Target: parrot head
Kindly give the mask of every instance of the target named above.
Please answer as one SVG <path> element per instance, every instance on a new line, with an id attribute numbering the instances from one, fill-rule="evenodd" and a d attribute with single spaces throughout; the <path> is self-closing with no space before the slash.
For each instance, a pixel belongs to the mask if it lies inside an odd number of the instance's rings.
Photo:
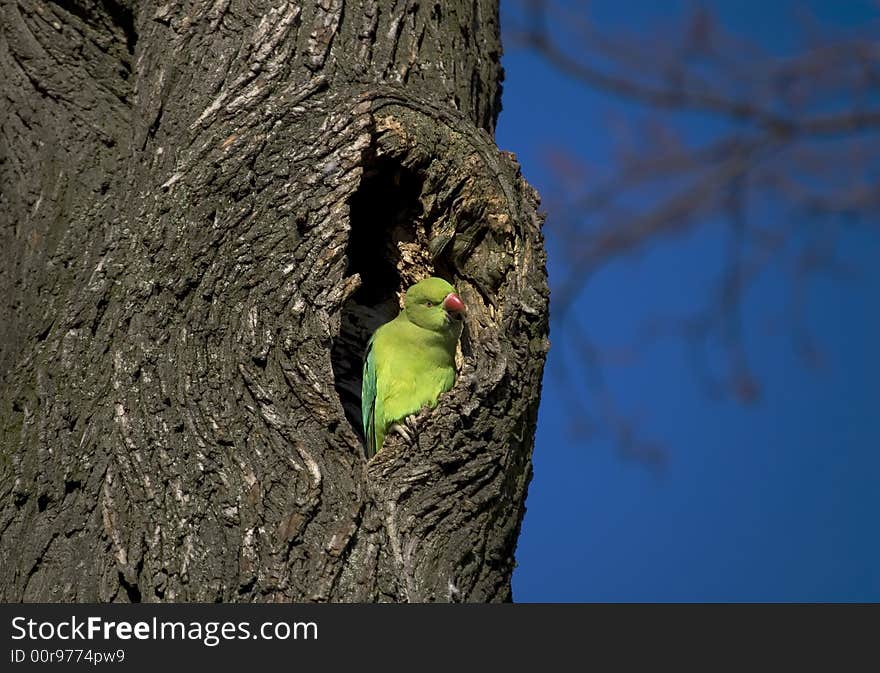
<path id="1" fill-rule="evenodd" d="M 438 332 L 447 332 L 458 333 L 461 329 L 462 314 L 465 310 L 465 306 L 452 285 L 440 278 L 434 277 L 429 277 L 417 283 L 409 288 L 406 293 L 404 310 L 409 320 L 420 327 Z"/>

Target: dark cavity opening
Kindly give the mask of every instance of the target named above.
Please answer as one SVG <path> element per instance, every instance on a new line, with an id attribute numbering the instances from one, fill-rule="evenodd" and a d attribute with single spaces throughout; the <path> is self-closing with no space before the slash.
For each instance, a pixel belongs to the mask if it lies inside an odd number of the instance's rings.
<path id="1" fill-rule="evenodd" d="M 400 271 L 405 262 L 401 257 L 400 244 L 416 241 L 417 224 L 423 213 L 419 199 L 424 183 L 419 174 L 402 166 L 395 160 L 383 157 L 371 159 L 365 167 L 360 186 L 350 201 L 350 237 L 347 251 L 348 263 L 347 275 L 360 274 L 361 285 L 343 306 L 339 334 L 332 347 L 331 356 L 335 386 L 348 421 L 362 440 L 363 434 L 361 407 L 361 391 L 363 358 L 369 338 L 378 327 L 396 316 L 399 312 L 398 293 L 405 287 Z"/>

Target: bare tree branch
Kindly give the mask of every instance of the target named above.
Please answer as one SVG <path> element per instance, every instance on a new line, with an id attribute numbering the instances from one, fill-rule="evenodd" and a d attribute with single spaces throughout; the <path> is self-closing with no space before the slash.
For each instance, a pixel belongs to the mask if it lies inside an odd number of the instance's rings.
<path id="1" fill-rule="evenodd" d="M 511 14 L 513 41 L 589 89 L 643 108 L 650 115 L 645 123 L 615 115 L 613 124 L 624 129 L 627 142 L 609 164 L 600 166 L 565 149 L 552 153 L 553 190 L 548 194 L 551 232 L 565 243 L 560 250 L 569 272 L 554 295 L 554 316 L 584 372 L 589 396 L 577 415 L 583 419 L 586 405 L 592 408 L 591 424 L 608 428 L 624 451 L 630 440 L 618 406 L 608 394 L 609 365 L 588 329 L 579 323 L 570 309 L 593 277 L 610 263 L 659 242 L 723 224 L 727 231 L 726 253 L 718 260 L 719 278 L 706 294 L 704 308 L 691 315 L 646 319 L 636 341 L 623 349 L 634 353 L 660 337 L 676 336 L 689 345 L 697 377 L 710 395 L 727 395 L 747 404 L 760 399 L 760 373 L 752 370 L 745 342 L 754 320 L 743 305 L 750 288 L 767 271 L 782 271 L 788 279 L 791 299 L 785 313 L 795 350 L 809 367 L 821 364 L 821 351 L 806 326 L 810 280 L 818 274 L 842 277 L 848 270 L 837 256 L 836 245 L 848 227 L 877 225 L 880 204 L 880 44 L 874 37 L 880 20 L 850 32 L 833 31 L 804 15 L 791 23 L 805 35 L 797 51 L 773 54 L 742 35 L 730 33 L 712 12 L 701 7 L 682 17 L 676 27 L 648 24 L 636 35 L 594 21 L 588 3 L 572 4 L 545 0 L 525 0 Z M 713 122 L 713 134 L 689 135 L 694 112 Z M 712 362 L 723 353 L 723 366 Z"/>

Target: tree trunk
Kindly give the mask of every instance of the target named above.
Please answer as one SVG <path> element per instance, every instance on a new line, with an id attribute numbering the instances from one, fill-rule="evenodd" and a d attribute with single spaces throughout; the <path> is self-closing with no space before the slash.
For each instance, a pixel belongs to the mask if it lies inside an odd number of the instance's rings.
<path id="1" fill-rule="evenodd" d="M 548 329 L 548 292 L 536 194 L 523 180 L 511 155 L 497 151 L 492 136 L 499 107 L 501 70 L 497 3 L 492 0 L 261 2 L 257 1 L 3 0 L 0 49 L 2 212 L 0 363 L 0 598 L 9 601 L 509 601 L 514 548 L 523 513 Z M 430 273 L 449 278 L 468 306 L 458 382 L 433 412 L 423 412 L 413 446 L 393 437 L 369 464 L 364 457 L 359 416 L 360 360 L 370 331 L 397 312 L 400 290 Z"/>

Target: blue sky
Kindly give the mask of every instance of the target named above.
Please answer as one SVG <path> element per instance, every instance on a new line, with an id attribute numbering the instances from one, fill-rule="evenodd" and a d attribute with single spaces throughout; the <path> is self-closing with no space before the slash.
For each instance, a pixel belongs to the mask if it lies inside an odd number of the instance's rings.
<path id="1" fill-rule="evenodd" d="M 572 431 L 565 397 L 576 393 L 561 384 L 558 372 L 567 333 L 552 331 L 534 455 L 534 467 L 513 581 L 515 601 L 880 601 L 880 356 L 880 236 L 876 222 L 844 232 L 837 250 L 858 273 L 848 280 L 818 278 L 812 282 L 807 321 L 824 358 L 823 368 L 807 368 L 794 352 L 789 331 L 772 327 L 787 298 L 786 281 L 780 272 L 765 273 L 745 297 L 746 341 L 762 394 L 758 403 L 747 405 L 706 395 L 689 363 L 690 350 L 677 339 L 664 339 L 641 351 L 636 361 L 610 369 L 609 384 L 622 410 L 639 419 L 639 428 L 666 447 L 667 465 L 659 471 L 622 456 L 608 439 L 588 439 Z M 547 147 L 564 146 L 600 165 L 610 153 L 608 121 L 625 121 L 638 112 L 631 106 L 610 100 L 553 71 L 534 55 L 507 42 L 505 48 L 506 80 L 496 142 L 517 155 L 527 179 L 546 195 L 554 189 L 543 159 Z M 642 254 L 607 265 L 582 292 L 575 308 L 604 347 L 628 343 L 641 319 L 701 305 L 720 269 L 720 237 L 709 228 L 683 239 L 660 242 Z M 821 24 L 853 28 L 877 12 L 870 2 L 743 2 L 710 2 L 729 30 L 778 53 L 796 47 L 792 18 L 806 5 Z M 676 13 L 695 4 L 638 2 L 592 2 L 594 15 L 606 25 L 627 29 L 673 21 Z M 559 288 L 566 277 L 550 210 L 546 227 L 551 288 Z M 710 120 L 690 119 L 692 134 L 711 133 Z"/>

